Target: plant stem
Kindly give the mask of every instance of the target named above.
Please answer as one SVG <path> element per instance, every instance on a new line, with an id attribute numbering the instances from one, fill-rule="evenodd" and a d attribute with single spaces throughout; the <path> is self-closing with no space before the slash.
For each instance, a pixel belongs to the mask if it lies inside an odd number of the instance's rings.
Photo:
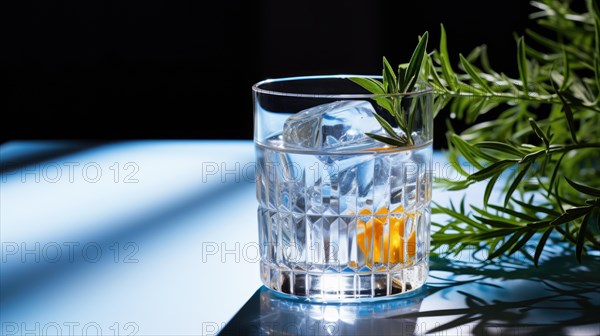
<path id="1" fill-rule="evenodd" d="M 567 152 L 573 150 L 587 148 L 600 148 L 600 143 L 578 143 L 580 144 L 565 145 L 567 146 L 557 147 L 553 147 L 551 146 L 549 150 L 548 148 L 548 153 L 550 153 Z"/>
<path id="2" fill-rule="evenodd" d="M 516 95 L 512 93 L 500 93 L 498 92 L 492 93 L 461 92 L 447 90 L 449 91 L 434 91 L 434 93 L 442 95 L 447 95 L 453 97 L 476 98 L 494 98 L 504 100 L 521 100 L 531 102 L 550 103 L 552 104 L 557 103 L 561 103 L 557 95 L 546 95 L 524 94 L 525 93 Z"/>

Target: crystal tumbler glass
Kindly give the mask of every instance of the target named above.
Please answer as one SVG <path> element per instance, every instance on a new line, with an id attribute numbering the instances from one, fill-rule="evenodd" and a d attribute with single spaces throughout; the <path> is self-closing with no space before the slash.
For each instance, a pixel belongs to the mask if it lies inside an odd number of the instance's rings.
<path id="1" fill-rule="evenodd" d="M 344 75 L 317 76 L 281 78 L 262 81 L 253 85 L 254 138 L 257 169 L 256 192 L 258 203 L 258 225 L 260 253 L 260 277 L 265 286 L 279 293 L 321 301 L 339 302 L 390 297 L 415 290 L 423 285 L 428 275 L 433 124 L 432 102 L 433 92 L 427 84 L 418 82 L 412 93 L 374 95 Z M 360 76 L 378 81 L 378 76 Z"/>

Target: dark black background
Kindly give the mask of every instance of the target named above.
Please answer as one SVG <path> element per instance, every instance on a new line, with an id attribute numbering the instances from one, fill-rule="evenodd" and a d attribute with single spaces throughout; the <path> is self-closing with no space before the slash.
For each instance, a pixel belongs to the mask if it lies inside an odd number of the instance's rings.
<path id="1" fill-rule="evenodd" d="M 439 23 L 444 23 L 448 33 L 450 53 L 455 56 L 451 61 L 456 64 L 459 52 L 466 53 L 479 44 L 487 43 L 492 66 L 509 74 L 516 74 L 514 32 L 521 33 L 530 23 L 526 17 L 532 10 L 527 1 L 357 1 L 207 1 L 203 0 L 185 1 L 107 1 L 88 0 L 84 1 L 16 1 L 3 4 L 1 65 L 3 81 L 7 84 L 3 94 L 2 120 L 0 124 L 1 140 L 14 139 L 252 139 L 251 85 L 257 81 L 272 77 L 318 74 L 380 74 L 383 54 L 394 64 L 408 60 L 420 34 L 430 31 L 430 50 L 439 44 Z M 436 122 L 436 138 L 443 139 L 443 114 Z"/>

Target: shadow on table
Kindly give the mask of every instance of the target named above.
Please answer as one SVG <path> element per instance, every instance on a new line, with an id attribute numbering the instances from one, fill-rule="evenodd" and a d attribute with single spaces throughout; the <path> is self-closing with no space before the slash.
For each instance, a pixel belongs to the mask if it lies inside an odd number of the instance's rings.
<path id="1" fill-rule="evenodd" d="M 260 288 L 225 327 L 221 331 L 220 335 L 420 335 L 428 334 L 445 335 L 580 335 L 600 335 L 600 256 L 587 255 L 584 264 L 578 264 L 571 250 L 566 248 L 555 250 L 542 266 L 535 268 L 526 260 L 505 259 L 500 262 L 474 261 L 469 262 L 432 257 L 430 275 L 426 287 L 405 298 L 356 304 L 321 304 L 284 298 L 264 287 Z"/>

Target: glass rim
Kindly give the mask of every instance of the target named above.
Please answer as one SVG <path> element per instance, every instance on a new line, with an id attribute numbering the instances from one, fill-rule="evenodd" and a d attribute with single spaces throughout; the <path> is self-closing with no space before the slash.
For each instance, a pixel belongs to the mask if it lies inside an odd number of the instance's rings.
<path id="1" fill-rule="evenodd" d="M 404 93 L 387 93 L 383 94 L 363 93 L 349 94 L 321 93 L 305 93 L 285 92 L 281 90 L 273 90 L 261 88 L 261 86 L 270 83 L 287 82 L 303 80 L 336 79 L 347 79 L 353 77 L 382 79 L 382 75 L 363 75 L 341 74 L 331 74 L 329 75 L 319 75 L 297 76 L 273 78 L 262 80 L 256 83 L 252 86 L 252 90 L 257 93 L 279 96 L 295 97 L 302 98 L 338 98 L 343 99 L 366 98 L 393 97 L 407 97 L 423 95 L 433 92 L 433 87 L 429 84 L 420 80 L 417 83 L 424 85 L 424 88 Z"/>

